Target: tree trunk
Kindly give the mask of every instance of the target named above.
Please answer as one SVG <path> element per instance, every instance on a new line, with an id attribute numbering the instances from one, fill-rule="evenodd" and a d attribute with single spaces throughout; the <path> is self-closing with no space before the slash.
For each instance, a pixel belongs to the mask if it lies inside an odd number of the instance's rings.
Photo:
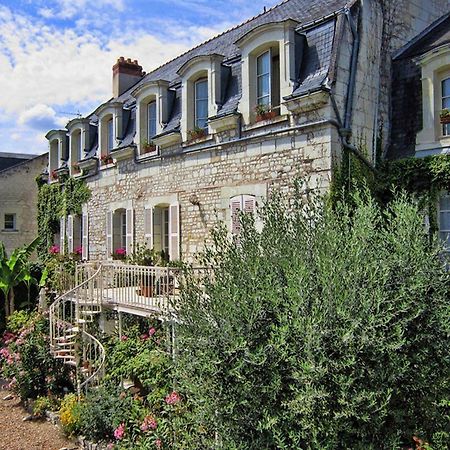
<path id="1" fill-rule="evenodd" d="M 11 315 L 15 310 L 15 306 L 14 302 L 15 298 L 14 293 L 14 288 L 11 288 L 9 296 L 10 297 L 9 314 Z"/>
<path id="2" fill-rule="evenodd" d="M 10 314 L 9 313 L 9 291 L 6 293 L 4 293 L 4 303 L 5 315 L 5 319 L 7 319 L 8 318 Z"/>

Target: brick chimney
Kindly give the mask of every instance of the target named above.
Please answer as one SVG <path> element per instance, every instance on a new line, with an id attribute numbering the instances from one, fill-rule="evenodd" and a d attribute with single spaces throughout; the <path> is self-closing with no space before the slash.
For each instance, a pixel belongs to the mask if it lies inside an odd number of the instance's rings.
<path id="1" fill-rule="evenodd" d="M 117 62 L 112 68 L 113 72 L 113 97 L 115 98 L 119 96 L 128 89 L 139 81 L 145 74 L 142 70 L 142 66 L 139 65 L 137 60 L 125 59 L 124 57 L 120 57 Z"/>

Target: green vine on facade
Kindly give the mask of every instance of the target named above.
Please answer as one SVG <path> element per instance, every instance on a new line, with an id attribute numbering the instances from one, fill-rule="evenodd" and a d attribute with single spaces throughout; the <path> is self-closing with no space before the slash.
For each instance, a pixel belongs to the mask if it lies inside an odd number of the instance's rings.
<path id="1" fill-rule="evenodd" d="M 350 202 L 350 193 L 355 189 L 368 188 L 379 201 L 385 205 L 392 199 L 394 191 L 403 191 L 416 198 L 422 210 L 427 214 L 429 220 L 430 234 L 435 233 L 438 229 L 437 207 L 441 193 L 450 190 L 450 155 L 445 154 L 433 155 L 422 158 L 410 157 L 398 160 L 387 160 L 378 162 L 375 173 L 372 172 L 353 156 L 343 152 L 342 163 L 336 172 L 330 190 L 330 200 L 334 203 L 343 197 Z"/>
<path id="2" fill-rule="evenodd" d="M 38 179 L 38 213 L 37 217 L 38 225 L 38 232 L 41 239 L 38 249 L 38 253 L 41 259 L 45 260 L 48 254 L 48 249 L 53 243 L 54 236 L 59 230 L 60 222 L 60 218 L 65 217 L 70 214 L 81 215 L 83 204 L 87 202 L 91 195 L 91 191 L 83 180 L 68 177 L 61 180 L 57 183 L 49 184 L 45 183 Z"/>

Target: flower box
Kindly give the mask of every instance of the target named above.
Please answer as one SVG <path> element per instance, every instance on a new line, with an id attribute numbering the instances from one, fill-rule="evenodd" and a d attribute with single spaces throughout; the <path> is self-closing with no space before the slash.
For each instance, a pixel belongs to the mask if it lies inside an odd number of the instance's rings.
<path id="1" fill-rule="evenodd" d="M 443 124 L 450 124 L 450 115 L 446 115 L 448 116 L 441 116 L 440 119 L 440 123 Z"/>
<path id="2" fill-rule="evenodd" d="M 144 144 L 142 147 L 141 154 L 146 154 L 155 152 L 157 148 L 156 145 L 152 144 Z"/>
<path id="3" fill-rule="evenodd" d="M 59 177 L 57 172 L 56 170 L 52 170 L 50 177 L 51 180 L 54 181 L 58 180 Z"/>
<path id="4" fill-rule="evenodd" d="M 442 124 L 446 124 L 450 123 L 450 111 L 448 108 L 444 108 L 440 113 L 440 123 Z"/>
<path id="5" fill-rule="evenodd" d="M 194 129 L 190 130 L 189 129 L 187 133 L 188 135 L 188 141 L 190 142 L 195 141 L 202 138 L 206 137 L 207 134 L 205 129 L 196 127 Z"/>
<path id="6" fill-rule="evenodd" d="M 256 115 L 256 122 L 259 122 L 267 120 L 272 120 L 277 115 L 276 111 L 266 111 L 268 112 L 261 113 Z"/>
<path id="7" fill-rule="evenodd" d="M 102 155 L 100 159 L 101 159 L 102 164 L 105 165 L 111 164 L 113 163 L 113 159 L 111 155 L 107 154 L 108 155 Z"/>

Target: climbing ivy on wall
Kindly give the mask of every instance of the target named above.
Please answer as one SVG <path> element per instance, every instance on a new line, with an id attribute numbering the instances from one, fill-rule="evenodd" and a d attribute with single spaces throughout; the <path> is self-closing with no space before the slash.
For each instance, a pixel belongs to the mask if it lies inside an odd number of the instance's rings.
<path id="1" fill-rule="evenodd" d="M 428 215 L 430 223 L 430 232 L 434 233 L 438 228 L 437 217 L 437 207 L 441 191 L 450 191 L 450 155 L 435 155 L 422 158 L 411 157 L 392 161 L 383 161 L 378 164 L 375 172 L 372 171 L 352 155 L 344 153 L 340 167 L 336 170 L 330 191 L 330 198 L 333 203 L 343 195 L 350 199 L 349 193 L 355 188 L 367 187 L 382 204 L 386 204 L 391 200 L 394 191 L 402 190 L 414 196 L 417 200 L 422 210 Z"/>
<path id="2" fill-rule="evenodd" d="M 61 179 L 59 183 L 49 184 L 39 179 L 37 181 L 39 190 L 38 193 L 38 214 L 37 218 L 38 224 L 38 232 L 41 239 L 38 249 L 38 253 L 41 259 L 45 259 L 48 254 L 48 249 L 52 245 L 54 234 L 58 232 L 59 228 L 60 218 L 65 217 L 69 214 L 81 214 L 83 204 L 90 198 L 91 192 L 83 180 L 65 177 Z"/>

